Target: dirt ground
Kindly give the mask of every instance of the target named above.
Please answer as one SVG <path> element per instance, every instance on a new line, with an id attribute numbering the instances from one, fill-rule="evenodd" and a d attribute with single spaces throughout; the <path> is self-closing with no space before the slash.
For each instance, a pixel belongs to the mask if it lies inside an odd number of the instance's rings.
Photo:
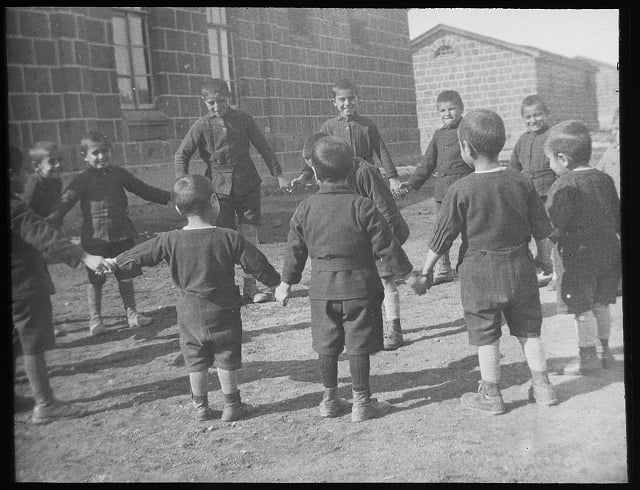
<path id="1" fill-rule="evenodd" d="M 175 308 L 176 292 L 164 263 L 135 281 L 139 310 L 154 318 L 153 326 L 134 330 L 127 328 L 115 282 L 111 277 L 105 287 L 103 306 L 108 333 L 99 337 L 89 337 L 84 272 L 57 263 L 50 268 L 58 292 L 53 298 L 55 325 L 67 335 L 57 338 L 57 347 L 47 353 L 53 389 L 59 398 L 86 406 L 90 414 L 80 419 L 59 421 L 43 426 L 30 425 L 28 411 L 15 414 L 15 469 L 18 482 L 580 482 L 628 482 L 621 297 L 613 308 L 611 345 L 616 361 L 614 367 L 590 377 L 561 376 L 556 371 L 575 354 L 576 337 L 571 316 L 556 314 L 555 293 L 540 289 L 544 314 L 543 337 L 551 374 L 561 404 L 547 409 L 527 402 L 528 369 L 517 340 L 503 326 L 501 385 L 508 412 L 494 417 L 461 409 L 459 398 L 464 392 L 476 390 L 479 374 L 476 350 L 468 344 L 457 281 L 433 287 L 424 297 L 415 297 L 405 285 L 400 286 L 403 329 L 406 342 L 400 350 L 373 355 L 371 384 L 374 395 L 395 405 L 393 411 L 384 417 L 355 425 L 348 414 L 334 419 L 321 419 L 316 411 L 322 392 L 315 353 L 311 348 L 307 291 L 309 267 L 287 308 L 273 302 L 243 307 L 244 340 L 240 390 L 245 401 L 258 407 L 253 417 L 233 423 L 194 421 L 185 369 L 171 364 L 179 350 Z M 281 270 L 289 218 L 304 194 L 274 194 L 265 196 L 260 247 L 277 268 Z M 434 220 L 431 187 L 427 186 L 399 203 L 413 233 L 404 248 L 416 269 L 422 268 Z M 176 213 L 167 207 L 151 205 L 132 208 L 132 217 L 144 237 L 183 224 Z M 350 378 L 347 358 L 341 355 L 339 365 L 340 396 L 350 399 Z M 19 358 L 14 390 L 29 396 L 29 385 Z M 222 400 L 216 375 L 210 377 L 210 403 L 220 410 Z M 73 223 L 66 230 L 73 235 Z"/>

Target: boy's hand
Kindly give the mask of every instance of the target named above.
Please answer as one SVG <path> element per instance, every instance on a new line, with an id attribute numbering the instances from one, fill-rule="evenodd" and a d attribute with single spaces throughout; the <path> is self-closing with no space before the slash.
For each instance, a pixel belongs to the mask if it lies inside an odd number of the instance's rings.
<path id="1" fill-rule="evenodd" d="M 426 276 L 417 275 L 412 272 L 405 279 L 405 283 L 419 296 L 425 294 L 430 285 Z"/>
<path id="2" fill-rule="evenodd" d="M 88 268 L 95 272 L 98 272 L 98 269 L 111 271 L 111 269 L 105 258 L 101 256 L 94 255 L 88 254 L 85 252 L 82 257 L 81 260 L 84 264 Z"/>
<path id="3" fill-rule="evenodd" d="M 281 176 L 279 176 L 277 177 L 279 186 L 281 189 L 288 189 L 290 186 L 290 182 L 285 178 Z"/>
<path id="4" fill-rule="evenodd" d="M 408 187 L 405 183 L 401 183 L 397 189 L 395 191 L 392 187 L 391 189 L 393 197 L 398 198 L 403 198 L 407 196 L 409 192 L 409 188 Z"/>
<path id="5" fill-rule="evenodd" d="M 309 180 L 306 174 L 302 173 L 300 175 L 292 180 L 290 184 L 293 187 L 304 184 L 305 183 Z"/>
<path id="6" fill-rule="evenodd" d="M 275 290 L 274 296 L 276 301 L 282 306 L 286 306 L 287 305 L 291 290 L 291 286 L 285 282 L 281 282 L 279 286 Z"/>

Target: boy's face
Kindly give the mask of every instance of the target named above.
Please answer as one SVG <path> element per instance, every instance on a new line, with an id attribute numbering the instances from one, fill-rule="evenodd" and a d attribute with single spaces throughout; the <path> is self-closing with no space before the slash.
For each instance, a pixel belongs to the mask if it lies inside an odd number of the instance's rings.
<path id="1" fill-rule="evenodd" d="M 58 178 L 62 168 L 62 158 L 58 150 L 53 150 L 37 162 L 34 162 L 35 171 L 45 179 L 52 178 Z"/>
<path id="2" fill-rule="evenodd" d="M 228 112 L 230 106 L 229 95 L 216 92 L 216 93 L 207 95 L 203 95 L 203 100 L 208 110 L 212 112 L 217 116 L 222 116 Z"/>
<path id="3" fill-rule="evenodd" d="M 528 131 L 535 132 L 542 130 L 546 127 L 546 121 L 548 114 L 538 105 L 536 104 L 531 106 L 525 106 L 522 111 L 522 116 Z"/>
<path id="4" fill-rule="evenodd" d="M 559 176 L 568 172 L 571 171 L 568 167 L 568 161 L 564 154 L 559 154 L 555 155 L 551 152 L 545 150 L 545 155 L 549 160 L 550 164 L 550 168 Z"/>
<path id="5" fill-rule="evenodd" d="M 88 146 L 84 159 L 90 167 L 98 169 L 104 168 L 108 166 L 111 159 L 111 153 L 112 151 L 109 145 L 104 142 L 91 142 Z"/>
<path id="6" fill-rule="evenodd" d="M 350 89 L 338 89 L 335 93 L 334 99 L 332 99 L 333 104 L 341 115 L 344 117 L 349 117 L 354 115 L 357 111 L 358 98 L 356 93 Z"/>
<path id="7" fill-rule="evenodd" d="M 443 101 L 437 104 L 437 109 L 443 123 L 447 127 L 457 124 L 461 120 L 463 112 L 463 108 L 456 103 L 451 101 Z"/>

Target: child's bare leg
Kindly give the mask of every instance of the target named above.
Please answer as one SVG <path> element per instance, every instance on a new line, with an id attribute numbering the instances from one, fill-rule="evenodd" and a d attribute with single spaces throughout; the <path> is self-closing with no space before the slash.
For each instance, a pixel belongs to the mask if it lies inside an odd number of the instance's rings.
<path id="1" fill-rule="evenodd" d="M 191 396 L 193 404 L 196 410 L 196 418 L 201 421 L 212 419 L 214 415 L 208 403 L 208 370 L 202 370 L 204 371 L 190 372 L 189 377 L 191 392 Z"/>
<path id="2" fill-rule="evenodd" d="M 103 324 L 101 315 L 102 291 L 103 283 L 89 283 L 87 286 L 87 293 L 90 318 L 89 328 L 92 335 L 98 335 L 107 331 Z"/>
<path id="3" fill-rule="evenodd" d="M 243 297 L 255 303 L 260 303 L 268 301 L 268 295 L 260 291 L 257 286 L 255 278 L 249 274 L 244 274 L 243 279 Z M 258 241 L 257 228 L 253 225 L 246 223 L 239 223 L 237 228 L 239 233 L 249 242 L 256 247 L 258 246 Z"/>
<path id="4" fill-rule="evenodd" d="M 600 342 L 602 350 L 601 355 L 601 360 L 603 368 L 607 369 L 611 367 L 614 359 L 609 349 L 609 340 L 611 329 L 611 315 L 609 305 L 605 304 L 595 303 L 592 309 L 592 311 L 596 319 L 597 325 L 597 337 Z"/>
<path id="5" fill-rule="evenodd" d="M 241 401 L 238 385 L 237 370 L 226 370 L 218 367 L 217 372 L 224 400 L 224 406 L 221 419 L 224 421 L 235 421 L 248 415 L 253 411 L 254 407 Z"/>
<path id="6" fill-rule="evenodd" d="M 587 372 L 599 369 L 600 365 L 597 357 L 596 346 L 596 339 L 598 327 L 596 318 L 591 310 L 575 315 L 575 322 L 577 334 L 579 351 L 579 356 L 566 365 L 563 370 L 564 374 L 570 374 L 575 375 L 586 374 Z"/>
<path id="7" fill-rule="evenodd" d="M 466 393 L 462 395 L 461 400 L 462 405 L 468 408 L 491 414 L 500 414 L 504 412 L 504 404 L 499 386 L 500 376 L 500 364 L 499 339 L 490 344 L 478 346 L 478 355 L 481 377 L 479 388 L 477 393 Z"/>
<path id="8" fill-rule="evenodd" d="M 319 412 L 322 417 L 335 417 L 340 415 L 349 406 L 348 402 L 338 396 L 338 354 L 318 354 L 318 365 L 324 388 L 323 398 L 319 406 Z"/>
<path id="9" fill-rule="evenodd" d="M 546 357 L 544 351 L 543 345 L 540 337 L 517 337 L 520 343 L 532 375 L 532 384 L 529 388 L 529 399 L 536 402 L 541 405 L 548 406 L 557 404 L 558 400 L 555 391 L 548 378 Z"/>
<path id="10" fill-rule="evenodd" d="M 385 315 L 387 322 L 384 329 L 384 337 L 383 341 L 385 350 L 394 350 L 400 347 L 403 342 L 403 338 L 400 317 L 400 297 L 397 286 L 395 283 L 393 276 L 380 277 L 384 288 L 384 305 Z"/>
<path id="11" fill-rule="evenodd" d="M 383 401 L 379 401 L 371 396 L 369 380 L 370 376 L 370 357 L 368 353 L 361 355 L 348 355 L 349 363 L 352 380 L 352 392 L 353 396 L 352 419 L 353 422 L 360 422 L 383 415 L 391 409 L 391 405 Z"/>
<path id="12" fill-rule="evenodd" d="M 152 319 L 137 312 L 133 282 L 130 278 L 126 280 L 118 280 L 118 287 L 123 303 L 129 327 L 141 327 L 150 325 L 153 321 Z"/>

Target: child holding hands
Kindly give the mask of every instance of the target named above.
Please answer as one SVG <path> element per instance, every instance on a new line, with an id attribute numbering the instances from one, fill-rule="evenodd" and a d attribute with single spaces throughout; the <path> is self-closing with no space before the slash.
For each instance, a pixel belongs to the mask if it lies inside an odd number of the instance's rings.
<path id="1" fill-rule="evenodd" d="M 548 379 L 545 355 L 540 337 L 541 333 L 542 313 L 534 263 L 527 245 L 532 235 L 539 240 L 549 235 L 551 227 L 543 205 L 530 180 L 517 172 L 499 165 L 498 156 L 505 143 L 505 128 L 502 119 L 493 111 L 480 110 L 470 112 L 459 125 L 458 132 L 461 156 L 474 172 L 454 183 L 446 193 L 423 270 L 423 274 L 430 275 L 441 254 L 448 249 L 455 238 L 461 233 L 462 239 L 458 264 L 462 303 L 470 344 L 477 346 L 481 377 L 478 393 L 464 393 L 460 400 L 464 407 L 492 414 L 502 414 L 505 410 L 500 388 L 500 354 L 501 320 L 503 313 L 511 334 L 518 338 L 531 371 L 532 383 L 529 389 L 529 399 L 543 405 L 552 405 L 558 402 L 554 389 Z"/>
<path id="2" fill-rule="evenodd" d="M 348 407 L 345 400 L 338 397 L 337 374 L 339 353 L 346 347 L 352 379 L 353 403 L 351 418 L 354 423 L 383 415 L 392 405 L 370 397 L 370 354 L 383 350 L 383 328 L 381 310 L 383 288 L 375 266 L 376 257 L 384 260 L 395 274 L 404 278 L 417 294 L 423 294 L 426 288 L 425 279 L 416 277 L 411 264 L 381 213 L 371 201 L 354 193 L 346 182 L 353 168 L 353 154 L 348 144 L 334 137 L 324 137 L 316 142 L 311 153 L 312 168 L 320 187 L 318 192 L 300 203 L 291 221 L 282 275 L 282 282 L 275 292 L 276 300 L 286 305 L 292 285 L 300 282 L 307 258 L 311 257 L 312 271 L 309 293 L 311 312 L 312 346 L 318 354 L 318 362 L 325 393 L 319 407 L 321 417 L 337 417 Z"/>
<path id="3" fill-rule="evenodd" d="M 242 322 L 240 313 L 241 295 L 234 281 L 234 266 L 239 263 L 246 273 L 253 274 L 260 282 L 272 287 L 279 284 L 280 276 L 260 251 L 236 231 L 214 225 L 219 213 L 218 199 L 209 180 L 201 175 L 188 175 L 178 179 L 174 185 L 173 194 L 176 210 L 188 220 L 184 228 L 163 233 L 138 245 L 108 261 L 114 269 L 125 275 L 139 275 L 141 267 L 153 266 L 165 260 L 169 263 L 173 282 L 180 289 L 177 311 L 181 350 L 189 376 L 192 398 L 198 420 L 207 420 L 215 416 L 208 404 L 208 369 L 212 364 L 216 367 L 224 399 L 223 421 L 237 420 L 249 414 L 253 407 L 242 402 L 238 388 L 237 372 L 241 367 Z"/>

